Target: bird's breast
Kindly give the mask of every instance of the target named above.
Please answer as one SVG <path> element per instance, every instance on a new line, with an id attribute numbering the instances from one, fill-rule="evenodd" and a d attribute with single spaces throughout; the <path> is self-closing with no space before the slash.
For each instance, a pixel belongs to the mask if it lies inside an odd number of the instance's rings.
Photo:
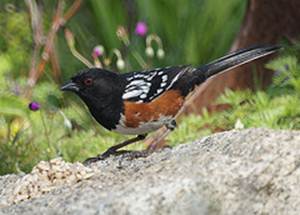
<path id="1" fill-rule="evenodd" d="M 152 101 L 148 103 L 139 103 L 127 101 L 124 102 L 124 110 L 116 127 L 115 131 L 120 133 L 127 134 L 145 134 L 154 131 L 167 124 L 174 118 L 183 105 L 184 99 L 179 91 L 175 90 L 169 90 L 164 93 Z"/>

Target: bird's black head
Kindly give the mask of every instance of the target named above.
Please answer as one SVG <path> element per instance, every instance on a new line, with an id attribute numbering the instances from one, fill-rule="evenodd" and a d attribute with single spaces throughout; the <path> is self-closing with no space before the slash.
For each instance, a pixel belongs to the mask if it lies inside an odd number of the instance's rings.
<path id="1" fill-rule="evenodd" d="M 120 118 L 120 114 L 122 110 L 122 96 L 123 90 L 126 84 L 126 80 L 122 76 L 117 73 L 111 72 L 107 70 L 94 68 L 79 72 L 76 76 L 72 77 L 70 81 L 61 87 L 61 90 L 66 91 L 71 91 L 75 93 L 85 102 L 94 118 L 102 125 L 109 130 L 115 127 Z"/>
<path id="2" fill-rule="evenodd" d="M 91 69 L 83 70 L 76 75 L 72 77 L 70 81 L 62 86 L 61 89 L 63 91 L 71 91 L 75 93 L 89 106 L 91 105 L 100 107 L 104 105 L 112 99 L 109 99 L 119 91 L 115 88 L 120 88 L 122 84 L 120 78 L 120 76 L 116 73 L 111 72 L 103 69 L 93 68 Z"/>

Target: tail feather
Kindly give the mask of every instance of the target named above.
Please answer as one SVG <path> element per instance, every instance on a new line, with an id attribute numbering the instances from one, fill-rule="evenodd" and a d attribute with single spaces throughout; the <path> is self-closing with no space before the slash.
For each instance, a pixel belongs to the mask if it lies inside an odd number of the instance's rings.
<path id="1" fill-rule="evenodd" d="M 224 72 L 252 61 L 271 54 L 275 52 L 281 48 L 280 46 L 254 46 L 256 47 L 252 47 L 245 49 L 240 50 L 236 52 L 231 53 L 214 61 L 210 63 L 200 67 L 195 70 L 195 73 L 200 73 L 202 77 L 204 75 L 206 79 L 219 73 Z"/>

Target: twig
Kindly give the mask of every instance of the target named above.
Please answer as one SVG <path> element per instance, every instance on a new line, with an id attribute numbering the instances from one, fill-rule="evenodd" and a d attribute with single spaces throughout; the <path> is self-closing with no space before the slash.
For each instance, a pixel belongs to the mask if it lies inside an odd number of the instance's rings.
<path id="1" fill-rule="evenodd" d="M 25 0 L 25 2 L 29 10 L 29 12 L 31 20 L 31 24 L 33 32 L 35 44 L 42 44 L 43 30 L 42 22 L 42 17 L 39 9 L 37 4 L 35 0 Z"/>
<path id="2" fill-rule="evenodd" d="M 77 11 L 80 7 L 82 0 L 76 0 L 64 15 L 63 14 L 63 0 L 59 0 L 57 6 L 57 7 L 53 20 L 51 28 L 47 36 L 46 42 L 44 48 L 40 61 L 36 69 L 30 71 L 29 77 L 28 80 L 28 87 L 29 87 L 26 93 L 26 96 L 29 97 L 31 96 L 31 92 L 32 88 L 45 70 L 45 67 L 49 60 L 52 51 L 54 46 L 54 39 L 59 28 L 65 24 Z"/>
<path id="3" fill-rule="evenodd" d="M 29 74 L 28 85 L 30 90 L 28 91 L 26 96 L 30 96 L 31 94 L 31 89 L 36 83 L 39 78 L 44 71 L 46 64 L 48 61 L 53 47 L 53 43 L 55 35 L 59 28 L 63 10 L 63 1 L 59 0 L 58 3 L 57 7 L 53 20 L 50 32 L 48 33 L 47 38 L 44 49 L 42 54 L 41 59 L 37 67 L 38 68 L 34 70 Z"/>
<path id="4" fill-rule="evenodd" d="M 39 56 L 39 53 L 42 46 L 43 29 L 42 26 L 42 17 L 35 0 L 25 0 L 25 4 L 26 3 L 29 10 L 30 15 L 31 19 L 31 24 L 33 32 L 34 46 L 34 48 L 31 60 L 31 65 L 30 69 L 29 76 L 36 73 L 36 67 Z"/>
<path id="5" fill-rule="evenodd" d="M 55 81 L 59 83 L 60 82 L 61 72 L 60 66 L 59 64 L 59 60 L 58 58 L 56 49 L 53 49 L 50 55 L 50 59 L 52 68 L 53 74 Z"/>
<path id="6" fill-rule="evenodd" d="M 75 0 L 75 1 L 63 16 L 64 22 L 68 21 L 69 19 L 75 15 L 75 14 L 79 9 L 82 3 L 82 0 Z"/>

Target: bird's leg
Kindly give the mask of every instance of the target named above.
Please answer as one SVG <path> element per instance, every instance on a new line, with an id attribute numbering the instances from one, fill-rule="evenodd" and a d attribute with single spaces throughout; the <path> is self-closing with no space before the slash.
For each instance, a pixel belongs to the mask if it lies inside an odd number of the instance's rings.
<path id="1" fill-rule="evenodd" d="M 167 125 L 166 123 L 166 128 L 170 130 L 171 131 L 173 131 L 177 126 L 177 124 L 175 120 L 171 120 Z"/>
<path id="2" fill-rule="evenodd" d="M 177 125 L 175 120 L 171 120 L 168 124 L 165 125 L 165 128 L 161 128 L 159 131 L 159 133 L 153 138 L 149 144 L 148 143 L 147 151 L 152 152 L 158 149 L 166 147 L 171 147 L 169 146 L 164 145 L 164 142 L 163 142 L 165 138 L 169 133 L 175 129 Z"/>
<path id="3" fill-rule="evenodd" d="M 103 160 L 107 158 L 111 155 L 116 154 L 120 154 L 125 152 L 127 151 L 119 151 L 117 150 L 128 145 L 144 139 L 145 139 L 146 135 L 146 134 L 142 135 L 139 135 L 136 137 L 125 141 L 119 144 L 113 146 L 109 148 L 103 153 L 98 155 L 99 156 L 89 158 L 84 161 L 83 163 L 86 165 L 87 165 L 94 162 L 101 160 Z"/>
<path id="4" fill-rule="evenodd" d="M 136 137 L 125 141 L 119 144 L 113 146 L 108 149 L 102 154 L 100 156 L 105 158 L 108 157 L 113 154 L 118 154 L 119 150 L 118 152 L 117 150 L 126 146 L 130 144 L 134 143 L 138 141 L 143 140 L 147 137 L 146 136 L 145 134 L 143 135 L 139 135 Z"/>

